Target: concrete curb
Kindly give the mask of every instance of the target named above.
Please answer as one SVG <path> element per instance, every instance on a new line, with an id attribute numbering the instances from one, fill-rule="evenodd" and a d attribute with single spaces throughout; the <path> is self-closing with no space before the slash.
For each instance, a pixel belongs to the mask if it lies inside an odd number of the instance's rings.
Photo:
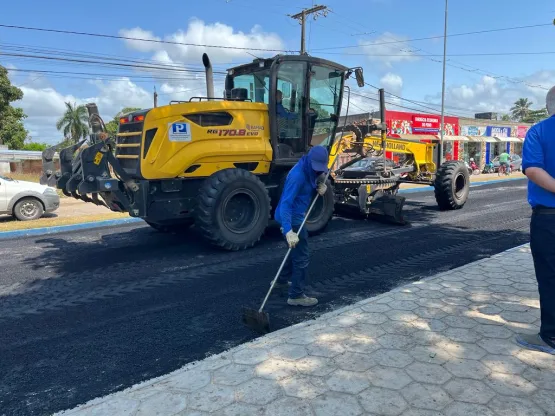
<path id="1" fill-rule="evenodd" d="M 46 235 L 74 231 L 107 227 L 130 224 L 142 222 L 143 220 L 136 218 L 126 218 L 124 219 L 108 220 L 84 223 L 62 226 L 47 227 L 32 229 L 0 232 L 0 240 Z M 475 187 L 503 182 L 523 180 L 527 178 L 511 178 L 507 179 L 493 180 L 472 183 L 470 186 Z M 433 188 L 429 186 L 423 186 L 419 187 L 406 189 L 400 189 L 398 193 L 412 193 L 429 191 Z"/>
<path id="2" fill-rule="evenodd" d="M 494 180 L 483 181 L 471 183 L 470 188 L 477 187 L 485 185 L 497 184 L 498 183 L 518 181 L 528 179 L 524 177 L 522 178 L 513 178 Z M 420 186 L 418 187 L 405 189 L 401 189 L 397 192 L 402 193 L 411 193 L 422 192 L 434 189 L 430 186 Z"/>
<path id="3" fill-rule="evenodd" d="M 47 227 L 31 229 L 0 232 L 0 240 L 46 235 L 86 229 L 91 229 L 131 224 L 144 221 L 137 218 L 125 218 L 123 219 L 108 220 L 60 226 Z"/>

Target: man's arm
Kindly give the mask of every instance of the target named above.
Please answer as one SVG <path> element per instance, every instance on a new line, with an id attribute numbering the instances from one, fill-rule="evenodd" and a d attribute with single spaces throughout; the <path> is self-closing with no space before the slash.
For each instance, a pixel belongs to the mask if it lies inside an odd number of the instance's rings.
<path id="1" fill-rule="evenodd" d="M 544 154 L 537 128 L 531 128 L 528 132 L 525 139 L 523 147 L 523 160 L 522 165 L 523 171 L 528 178 L 534 183 L 547 191 L 555 193 L 555 180 L 545 169 L 544 159 Z"/>
<path id="2" fill-rule="evenodd" d="M 281 215 L 283 234 L 287 234 L 288 232 L 292 230 L 292 217 L 293 203 L 301 187 L 301 180 L 293 175 L 289 175 L 285 183 L 280 202 L 281 206 Z"/>

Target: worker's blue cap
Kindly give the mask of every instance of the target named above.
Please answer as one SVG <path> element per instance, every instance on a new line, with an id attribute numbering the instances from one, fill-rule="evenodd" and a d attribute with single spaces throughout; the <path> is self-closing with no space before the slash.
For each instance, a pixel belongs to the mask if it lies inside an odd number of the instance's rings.
<path id="1" fill-rule="evenodd" d="M 308 154 L 311 164 L 313 170 L 317 172 L 327 172 L 328 168 L 328 153 L 325 147 L 320 146 L 316 146 L 311 148 Z"/>

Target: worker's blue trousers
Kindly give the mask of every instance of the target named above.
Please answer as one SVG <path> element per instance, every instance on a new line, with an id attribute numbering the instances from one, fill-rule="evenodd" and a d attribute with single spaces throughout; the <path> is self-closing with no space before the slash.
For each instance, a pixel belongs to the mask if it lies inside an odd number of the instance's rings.
<path id="1" fill-rule="evenodd" d="M 545 342 L 555 348 L 555 209 L 549 210 L 536 210 L 532 215 L 530 231 L 530 241 L 540 299 L 541 321 L 540 335 Z"/>
<path id="2" fill-rule="evenodd" d="M 279 278 L 278 282 L 285 285 L 290 278 L 291 284 L 289 288 L 289 298 L 295 299 L 304 295 L 304 285 L 308 271 L 309 261 L 308 233 L 305 227 L 299 232 L 299 243 L 292 250 Z M 293 231 L 297 232 L 300 226 L 293 226 Z"/>

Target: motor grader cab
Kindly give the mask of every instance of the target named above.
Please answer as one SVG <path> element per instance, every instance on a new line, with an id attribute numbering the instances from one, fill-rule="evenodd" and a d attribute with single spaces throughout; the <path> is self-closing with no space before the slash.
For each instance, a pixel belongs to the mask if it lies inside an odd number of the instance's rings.
<path id="1" fill-rule="evenodd" d="M 250 247 L 260 240 L 278 202 L 287 173 L 311 146 L 322 144 L 330 150 L 334 140 L 342 103 L 345 80 L 354 73 L 360 86 L 364 85 L 361 68 L 351 69 L 333 62 L 308 56 L 279 56 L 269 59 L 260 59 L 228 70 L 223 98 L 213 97 L 212 71 L 209 59 L 205 54 L 202 60 L 206 68 L 207 97 L 194 97 L 187 101 L 174 101 L 167 105 L 125 114 L 120 119 L 116 138 L 108 138 L 95 104 L 87 104 L 92 132 L 87 143 L 83 141 L 60 151 L 60 171 L 55 172 L 54 161 L 55 147 L 43 151 L 43 173 L 41 183 L 58 186 L 68 196 L 103 205 L 115 211 L 129 212 L 131 216 L 143 219 L 154 228 L 161 231 L 175 231 L 195 225 L 204 238 L 215 245 L 228 250 L 238 250 Z M 328 193 L 305 224 L 310 233 L 318 232 L 326 226 L 333 213 L 333 191 L 330 186 Z"/>

